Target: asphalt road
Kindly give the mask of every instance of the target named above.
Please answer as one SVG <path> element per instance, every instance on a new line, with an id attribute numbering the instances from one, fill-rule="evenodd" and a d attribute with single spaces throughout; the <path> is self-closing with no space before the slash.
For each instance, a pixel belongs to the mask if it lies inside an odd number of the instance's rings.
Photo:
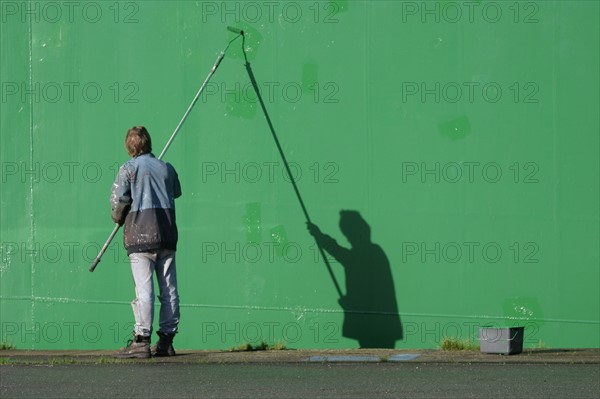
<path id="1" fill-rule="evenodd" d="M 600 393 L 600 364 L 449 364 L 413 363 L 309 364 L 159 364 L 80 364 L 58 365 L 0 365 L 0 398 L 245 398 L 469 398 L 598 398 Z"/>

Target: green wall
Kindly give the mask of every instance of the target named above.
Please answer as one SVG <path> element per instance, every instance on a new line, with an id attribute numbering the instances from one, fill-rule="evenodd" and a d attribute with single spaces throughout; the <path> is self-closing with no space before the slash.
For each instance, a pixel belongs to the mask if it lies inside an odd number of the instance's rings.
<path id="1" fill-rule="evenodd" d="M 245 29 L 248 58 L 311 219 L 342 246 L 351 247 L 339 226 L 340 210 L 357 210 L 369 226 L 374 246 L 353 247 L 350 263 L 328 260 L 340 285 L 352 300 L 342 303 L 311 235 L 246 72 L 239 39 L 235 42 L 164 159 L 177 167 L 185 194 L 177 202 L 179 230 L 178 269 L 182 309 L 178 349 L 226 349 L 248 342 L 281 342 L 292 348 L 350 348 L 359 346 L 358 338 L 387 347 L 386 334 L 401 322 L 403 336 L 392 344 L 399 348 L 436 348 L 444 337 L 476 338 L 478 326 L 526 326 L 525 347 L 600 347 L 599 206 L 599 3 L 594 1 L 342 1 L 248 2 L 156 1 L 89 2 L 1 1 L 1 186 L 0 341 L 25 349 L 118 348 L 132 332 L 133 283 L 120 232 L 93 275 L 87 269 L 113 227 L 108 199 L 116 169 L 128 159 L 122 143 L 128 127 L 142 123 L 149 129 L 158 155 L 221 50 L 235 35 L 225 29 L 229 25 Z M 346 269 L 354 278 L 346 288 Z M 363 230 L 353 221 L 349 230 Z"/>

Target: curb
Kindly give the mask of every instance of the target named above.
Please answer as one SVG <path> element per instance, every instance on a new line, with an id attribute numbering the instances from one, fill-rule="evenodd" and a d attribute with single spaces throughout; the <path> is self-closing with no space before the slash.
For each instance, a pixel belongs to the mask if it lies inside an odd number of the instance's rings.
<path id="1" fill-rule="evenodd" d="M 488 354 L 475 351 L 409 350 L 371 349 L 357 349 L 353 350 L 285 350 L 232 352 L 228 351 L 178 351 L 178 356 L 146 359 L 116 359 L 112 357 L 115 351 L 38 351 L 8 350 L 0 351 L 0 365 L 17 365 L 40 364 L 58 365 L 79 364 L 149 364 L 167 363 L 172 364 L 237 364 L 260 363 L 264 364 L 285 363 L 321 364 L 326 363 L 414 363 L 418 364 L 431 363 L 445 363 L 468 364 L 476 363 L 499 364 L 600 364 L 600 349 L 579 349 L 525 350 L 521 354 L 509 355 Z"/>

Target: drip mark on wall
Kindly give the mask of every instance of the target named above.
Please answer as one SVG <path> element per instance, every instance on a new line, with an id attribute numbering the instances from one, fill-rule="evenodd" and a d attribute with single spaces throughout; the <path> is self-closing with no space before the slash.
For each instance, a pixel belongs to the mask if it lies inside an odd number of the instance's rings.
<path id="1" fill-rule="evenodd" d="M 284 257 L 284 251 L 288 242 L 287 234 L 285 229 L 283 225 L 279 225 L 274 227 L 270 230 L 272 241 L 276 244 L 275 248 L 279 257 Z"/>
<path id="2" fill-rule="evenodd" d="M 246 233 L 246 239 L 247 243 L 261 243 L 261 203 L 247 203 L 246 206 L 246 213 L 244 217 L 244 222 Z"/>

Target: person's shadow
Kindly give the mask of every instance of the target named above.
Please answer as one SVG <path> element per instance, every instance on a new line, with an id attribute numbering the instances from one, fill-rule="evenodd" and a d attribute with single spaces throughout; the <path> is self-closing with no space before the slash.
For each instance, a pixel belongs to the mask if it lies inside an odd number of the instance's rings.
<path id="1" fill-rule="evenodd" d="M 351 245 L 350 249 L 342 247 L 331 237 L 323 233 L 315 224 L 307 223 L 309 231 L 314 237 L 318 244 L 342 265 L 345 271 L 346 294 L 338 300 L 344 311 L 344 321 L 342 331 L 342 336 L 358 340 L 360 348 L 394 348 L 396 340 L 402 339 L 403 333 L 397 305 L 394 283 L 389 261 L 382 248 L 371 241 L 370 227 L 358 211 L 342 210 L 340 214 L 340 229 Z"/>

